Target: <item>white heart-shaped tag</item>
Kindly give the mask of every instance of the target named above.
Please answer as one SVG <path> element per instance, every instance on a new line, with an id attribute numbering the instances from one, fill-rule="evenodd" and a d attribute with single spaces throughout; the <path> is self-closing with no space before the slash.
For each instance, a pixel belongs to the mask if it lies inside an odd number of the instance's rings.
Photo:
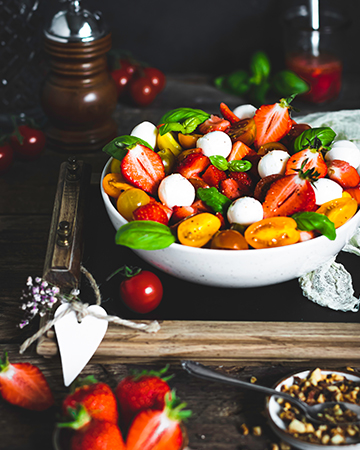
<path id="1" fill-rule="evenodd" d="M 79 324 L 75 311 L 70 311 L 57 321 L 54 326 L 60 354 L 63 372 L 63 377 L 65 386 L 69 386 L 80 373 L 91 358 L 100 344 L 106 333 L 108 325 L 108 321 L 95 317 L 90 314 L 84 317 Z M 98 315 L 108 316 L 106 312 L 101 306 L 95 305 L 90 305 L 87 310 Z M 55 318 L 71 305 L 65 303 L 58 307 L 55 313 Z"/>

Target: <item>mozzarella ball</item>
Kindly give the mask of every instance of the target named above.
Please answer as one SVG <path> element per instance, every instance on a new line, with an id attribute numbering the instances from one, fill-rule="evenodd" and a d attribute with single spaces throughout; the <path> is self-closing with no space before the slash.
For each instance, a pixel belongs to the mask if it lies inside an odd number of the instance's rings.
<path id="1" fill-rule="evenodd" d="M 240 120 L 244 119 L 253 118 L 257 109 L 257 108 L 250 104 L 244 104 L 237 107 L 233 110 L 233 112 Z"/>
<path id="2" fill-rule="evenodd" d="M 174 173 L 161 180 L 158 190 L 158 195 L 161 202 L 170 208 L 172 208 L 175 206 L 191 206 L 195 199 L 195 189 L 191 182 L 189 181 L 179 173 Z"/>
<path id="3" fill-rule="evenodd" d="M 290 155 L 286 152 L 282 150 L 272 150 L 264 155 L 260 160 L 258 164 L 258 172 L 261 178 L 271 175 L 276 174 L 284 174 L 286 169 L 286 165 Z"/>
<path id="4" fill-rule="evenodd" d="M 137 137 L 143 140 L 149 144 L 153 149 L 155 149 L 158 131 L 157 127 L 153 124 L 151 122 L 145 121 L 134 127 L 134 128 L 129 135 Z"/>
<path id="5" fill-rule="evenodd" d="M 360 151 L 356 145 L 352 142 L 348 140 L 339 140 L 334 143 L 329 151 L 325 154 L 325 158 L 327 161 L 340 160 L 347 161 L 351 165 L 357 169 L 360 165 Z"/>
<path id="6" fill-rule="evenodd" d="M 203 154 L 208 157 L 218 155 L 222 156 L 225 158 L 227 158 L 231 151 L 232 147 L 232 142 L 230 137 L 225 132 L 221 131 L 213 131 L 206 134 L 198 139 L 196 145 L 197 147 L 202 149 Z"/>
<path id="7" fill-rule="evenodd" d="M 237 199 L 232 203 L 228 209 L 227 216 L 229 223 L 235 223 L 247 226 L 253 223 L 263 219 L 263 208 L 261 202 L 254 198 L 245 196 Z"/>
<path id="8" fill-rule="evenodd" d="M 326 178 L 320 178 L 312 184 L 314 189 L 315 195 L 315 201 L 316 205 L 321 205 L 325 203 L 334 199 L 341 198 L 343 190 L 341 186 L 336 182 L 330 179 Z"/>

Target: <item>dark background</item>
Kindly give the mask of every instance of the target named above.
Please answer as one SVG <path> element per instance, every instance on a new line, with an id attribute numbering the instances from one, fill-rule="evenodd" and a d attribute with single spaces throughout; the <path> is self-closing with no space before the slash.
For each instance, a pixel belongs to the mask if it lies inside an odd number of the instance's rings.
<path id="1" fill-rule="evenodd" d="M 200 73 L 212 75 L 222 74 L 238 68 L 247 68 L 252 53 L 258 50 L 263 50 L 268 54 L 275 69 L 283 64 L 283 51 L 282 18 L 287 9 L 300 4 L 307 4 L 307 0 L 183 0 L 179 2 L 164 0 L 135 0 L 131 1 L 101 0 L 82 0 L 82 7 L 92 12 L 97 10 L 101 12 L 112 33 L 114 47 L 131 51 L 136 57 L 163 70 L 167 73 Z M 335 8 L 348 16 L 352 21 L 344 40 L 343 51 L 345 70 L 360 73 L 359 43 L 360 5 L 359 0 L 320 0 L 320 9 Z M 44 12 L 47 18 L 63 7 L 62 3 L 53 0 L 44 4 Z"/>

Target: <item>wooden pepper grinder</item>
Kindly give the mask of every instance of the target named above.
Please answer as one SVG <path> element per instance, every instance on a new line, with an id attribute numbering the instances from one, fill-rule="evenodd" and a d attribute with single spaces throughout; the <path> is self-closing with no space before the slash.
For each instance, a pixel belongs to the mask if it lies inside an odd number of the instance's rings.
<path id="1" fill-rule="evenodd" d="M 116 86 L 108 70 L 106 53 L 111 49 L 111 36 L 103 22 L 100 13 L 92 13 L 82 8 L 78 0 L 66 0 L 68 8 L 55 14 L 50 23 L 44 30 L 45 38 L 45 50 L 50 58 L 50 70 L 44 83 L 41 95 L 41 102 L 43 109 L 49 120 L 49 125 L 46 132 L 49 145 L 56 150 L 74 153 L 101 150 L 103 146 L 117 135 L 117 126 L 112 116 L 117 104 L 117 93 Z"/>

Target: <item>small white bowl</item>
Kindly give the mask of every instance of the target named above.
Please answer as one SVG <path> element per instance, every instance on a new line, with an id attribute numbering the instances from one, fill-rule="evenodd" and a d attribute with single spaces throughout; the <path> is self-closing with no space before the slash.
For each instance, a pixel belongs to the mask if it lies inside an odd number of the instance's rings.
<path id="1" fill-rule="evenodd" d="M 140 257 L 152 265 L 165 272 L 181 279 L 200 284 L 222 287 L 237 288 L 257 287 L 275 284 L 297 278 L 319 267 L 339 252 L 353 235 L 360 224 L 360 210 L 354 217 L 337 230 L 337 237 L 333 242 L 324 236 L 320 236 L 311 240 L 287 246 L 268 249 L 230 250 L 220 250 L 204 248 L 195 248 L 175 243 L 164 249 L 158 250 L 134 250 Z M 104 176 L 108 173 L 112 158 L 110 158 L 102 171 L 100 183 L 102 196 L 107 213 L 116 231 L 127 222 L 119 213 L 109 197 L 103 190 L 102 183 Z"/>
<path id="2" fill-rule="evenodd" d="M 281 407 L 275 397 L 268 397 L 266 404 L 266 412 L 270 426 L 275 433 L 285 442 L 294 447 L 303 450 L 334 450 L 334 448 L 340 448 L 344 450 L 360 450 L 360 440 L 357 438 L 348 438 L 345 444 L 339 446 L 333 445 L 318 444 L 310 443 L 295 437 L 286 431 L 286 425 L 280 417 Z M 279 381 L 274 387 L 276 390 L 280 391 L 282 386 L 285 385 L 290 386 L 294 384 L 294 377 L 305 378 L 310 374 L 310 370 L 299 372 Z M 350 380 L 360 383 L 360 377 L 350 372 L 345 372 L 334 370 L 320 370 L 324 374 L 337 374 L 345 377 Z"/>

